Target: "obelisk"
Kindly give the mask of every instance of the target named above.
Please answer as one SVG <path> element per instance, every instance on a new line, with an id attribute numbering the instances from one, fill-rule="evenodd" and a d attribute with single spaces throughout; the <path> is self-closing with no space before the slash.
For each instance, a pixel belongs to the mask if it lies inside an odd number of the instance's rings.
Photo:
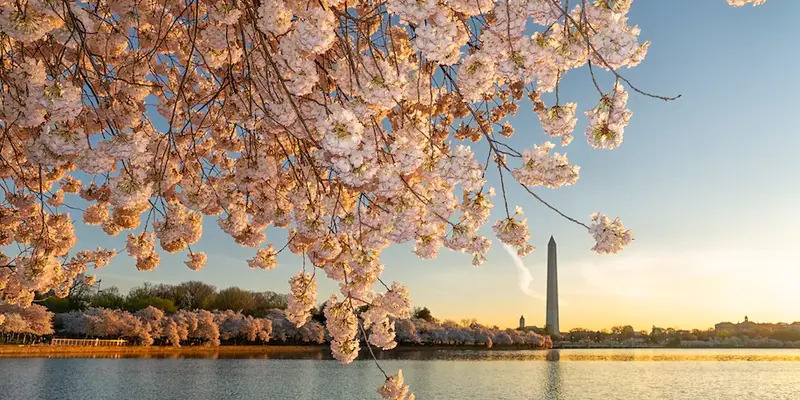
<path id="1" fill-rule="evenodd" d="M 558 293 L 557 272 L 557 254 L 556 243 L 552 235 L 548 244 L 547 282 L 546 318 L 546 326 L 549 334 L 556 336 L 560 336 L 559 323 Z"/>

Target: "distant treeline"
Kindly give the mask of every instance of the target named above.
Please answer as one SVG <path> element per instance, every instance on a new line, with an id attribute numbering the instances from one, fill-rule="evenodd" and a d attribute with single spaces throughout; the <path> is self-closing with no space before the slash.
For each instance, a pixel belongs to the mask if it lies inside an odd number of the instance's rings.
<path id="1" fill-rule="evenodd" d="M 117 287 L 111 287 L 100 289 L 84 284 L 78 280 L 67 298 L 60 298 L 56 296 L 40 296 L 37 302 L 53 313 L 63 313 L 91 308 L 102 308 L 135 312 L 152 306 L 169 315 L 179 310 L 230 310 L 254 317 L 265 317 L 270 309 L 287 309 L 287 295 L 269 291 L 255 292 L 235 287 L 231 287 L 219 290 L 214 286 L 198 281 L 190 281 L 177 284 L 145 284 L 131 289 L 126 295 L 121 294 Z"/>

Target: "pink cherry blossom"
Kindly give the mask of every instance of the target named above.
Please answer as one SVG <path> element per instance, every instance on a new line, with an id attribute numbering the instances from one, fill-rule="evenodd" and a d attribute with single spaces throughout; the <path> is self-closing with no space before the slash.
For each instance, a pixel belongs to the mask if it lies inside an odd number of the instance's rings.
<path id="1" fill-rule="evenodd" d="M 99 232 L 126 237 L 126 251 L 140 271 L 152 271 L 160 265 L 162 251 L 185 254 L 188 268 L 201 269 L 208 258 L 195 250 L 203 234 L 204 219 L 210 216 L 233 242 L 258 249 L 247 265 L 254 269 L 273 270 L 283 249 L 307 260 L 312 268 L 335 282 L 342 297 L 326 309 L 334 354 L 345 363 L 356 357 L 361 340 L 388 349 L 396 343 L 397 320 L 408 303 L 405 290 L 375 291 L 385 266 L 380 262 L 383 250 L 392 244 L 413 243 L 413 253 L 422 259 L 436 258 L 443 247 L 471 255 L 474 266 L 484 262 L 492 240 L 482 234 L 490 223 L 497 238 L 524 255 L 534 250 L 526 220 L 518 214 L 490 222 L 495 200 L 485 186 L 488 174 L 500 173 L 501 204 L 508 204 L 508 186 L 522 184 L 538 201 L 537 186 L 556 187 L 575 184 L 580 170 L 548 142 L 537 146 L 527 134 L 537 130 L 512 124 L 525 96 L 531 99 L 544 134 L 569 146 L 578 119 L 577 106 L 561 88 L 564 79 L 584 79 L 584 86 L 600 93 L 596 105 L 585 106 L 586 137 L 591 148 L 618 148 L 631 117 L 627 90 L 647 95 L 622 75 L 647 57 L 646 32 L 627 22 L 632 1 L 561 2 L 545 0 L 388 0 L 384 6 L 339 0 L 305 3 L 277 0 L 254 2 L 67 2 L 56 7 L 49 0 L 0 1 L 0 30 L 3 34 L 5 61 L 0 67 L 0 120 L 4 121 L 0 172 L 5 190 L 0 210 L 0 256 L 0 305 L 29 306 L 38 292 L 66 296 L 74 279 L 86 279 L 87 268 L 102 268 L 117 253 L 112 250 L 73 251 L 79 245 L 73 221 L 80 221 Z M 182 312 L 158 320 L 94 310 L 80 321 L 113 321 L 96 327 L 99 331 L 124 332 L 142 343 L 165 339 L 176 346 L 190 337 L 214 345 L 223 337 L 265 337 L 266 323 L 233 316 Z M 308 321 L 317 298 L 316 273 L 301 272 L 290 280 L 289 327 L 276 329 L 283 334 L 319 339 L 322 329 Z M 633 237 L 618 220 L 592 216 L 589 229 L 601 253 L 619 252 Z M 386 387 L 393 397 L 404 396 L 401 374 Z M 484 343 L 513 341 L 509 334 L 479 334 Z M 355 309 L 373 301 L 380 306 L 360 320 Z M 762 5 L 765 0 L 727 0 L 731 6 Z M 288 234 L 280 244 L 266 234 L 275 228 Z"/>

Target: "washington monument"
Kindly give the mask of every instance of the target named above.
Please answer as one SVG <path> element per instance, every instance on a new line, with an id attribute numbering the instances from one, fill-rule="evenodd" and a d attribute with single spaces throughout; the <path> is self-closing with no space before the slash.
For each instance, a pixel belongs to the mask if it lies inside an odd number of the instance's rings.
<path id="1" fill-rule="evenodd" d="M 552 235 L 548 244 L 547 282 L 546 317 L 546 328 L 551 335 L 560 336 L 559 323 L 558 293 L 557 272 L 557 254 L 556 243 Z"/>

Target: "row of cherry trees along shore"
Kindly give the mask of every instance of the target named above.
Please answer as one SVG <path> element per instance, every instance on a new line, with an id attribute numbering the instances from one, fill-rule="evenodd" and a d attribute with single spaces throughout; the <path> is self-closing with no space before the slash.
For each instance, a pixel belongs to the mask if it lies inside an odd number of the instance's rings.
<path id="1" fill-rule="evenodd" d="M 148 346 L 153 344 L 174 346 L 191 345 L 288 343 L 322 344 L 330 341 L 330 335 L 319 321 L 313 319 L 298 328 L 287 319 L 285 312 L 279 309 L 270 310 L 264 318 L 253 317 L 236 311 L 179 310 L 168 315 L 153 305 L 133 313 L 123 309 L 89 308 L 84 310 L 55 314 L 36 303 L 26 308 L 6 304 L 0 306 L 0 332 L 6 340 L 27 342 L 48 335 L 83 338 L 126 339 L 135 344 Z M 521 345 L 533 347 L 552 347 L 551 339 L 532 332 L 487 327 L 476 323 L 461 324 L 451 321 L 439 322 L 433 319 L 412 318 L 396 321 L 396 331 L 392 332 L 397 342 L 413 344 L 473 345 L 491 347 L 496 344 L 505 345 Z"/>
<path id="2" fill-rule="evenodd" d="M 27 308 L 0 304 L 0 337 L 7 342 L 27 343 L 55 333 L 59 336 L 85 338 L 123 338 L 140 345 L 201 345 L 287 343 L 294 344 L 318 344 L 330 341 L 330 337 L 318 317 L 298 328 L 287 320 L 282 309 L 270 309 L 264 318 L 255 317 L 232 311 L 217 312 L 180 310 L 169 315 L 152 306 L 135 312 L 118 309 L 93 308 L 56 314 L 39 305 L 35 304 Z M 720 323 L 714 328 L 706 330 L 680 330 L 653 327 L 651 332 L 636 332 L 629 326 L 614 327 L 609 331 L 591 331 L 575 327 L 560 339 L 573 345 L 622 347 L 783 347 L 800 348 L 800 323 L 744 323 L 740 324 Z M 498 345 L 510 345 L 536 347 L 552 347 L 551 339 L 531 331 L 491 328 L 466 320 L 459 323 L 452 321 L 438 321 L 424 309 L 416 312 L 414 318 L 396 321 L 396 341 L 403 344 L 436 345 L 470 345 L 490 347 Z"/>

